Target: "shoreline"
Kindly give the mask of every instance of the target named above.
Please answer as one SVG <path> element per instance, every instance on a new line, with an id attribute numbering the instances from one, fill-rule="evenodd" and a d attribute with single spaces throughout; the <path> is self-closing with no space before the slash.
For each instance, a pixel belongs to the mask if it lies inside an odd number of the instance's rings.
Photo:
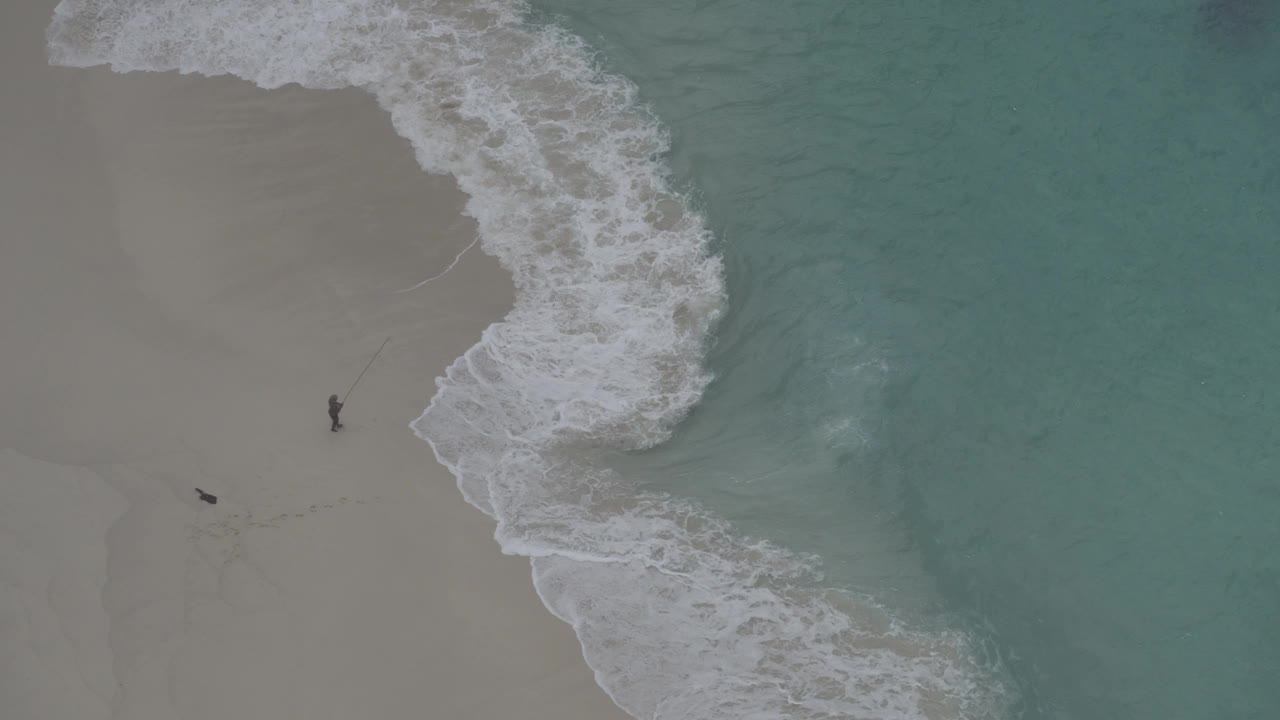
<path id="1" fill-rule="evenodd" d="M 465 252 L 450 271 L 412 292 L 395 293 L 445 269 L 475 236 L 474 223 L 460 215 L 465 199 L 449 178 L 425 176 L 372 98 L 358 91 L 263 90 L 231 79 L 52 69 L 44 63 L 43 32 L 54 3 L 47 7 L 6 9 L 8 94 L 5 199 L 13 230 L 0 269 L 5 378 L 1 379 L 0 478 L 14 491 L 1 516 L 17 602 L 4 607 L 9 676 L 0 689 L 15 717 L 435 717 L 626 718 L 594 682 L 572 630 L 544 609 L 531 584 L 528 560 L 496 553 L 492 521 L 465 504 L 452 478 L 407 426 L 435 391 L 431 380 L 511 307 L 511 279 L 477 247 Z M 385 336 L 393 338 L 343 410 L 344 431 L 330 434 L 322 405 L 327 394 L 344 390 Z M 214 507 L 198 502 L 195 486 L 220 497 Z"/>

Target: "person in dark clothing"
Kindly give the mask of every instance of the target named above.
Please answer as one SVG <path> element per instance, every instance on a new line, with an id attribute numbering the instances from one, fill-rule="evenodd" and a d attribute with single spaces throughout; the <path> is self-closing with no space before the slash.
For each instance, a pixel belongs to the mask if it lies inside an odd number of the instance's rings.
<path id="1" fill-rule="evenodd" d="M 332 421 L 331 431 L 335 432 L 344 426 L 339 422 L 339 414 L 344 404 L 338 400 L 338 395 L 334 394 L 329 397 L 329 415 Z"/>

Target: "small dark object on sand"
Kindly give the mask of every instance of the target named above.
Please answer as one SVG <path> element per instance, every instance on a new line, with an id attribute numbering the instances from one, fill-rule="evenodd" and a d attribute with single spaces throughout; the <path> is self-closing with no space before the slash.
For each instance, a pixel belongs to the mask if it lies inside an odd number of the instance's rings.
<path id="1" fill-rule="evenodd" d="M 200 500 L 204 501 L 210 504 L 217 505 L 217 497 L 213 495 L 209 494 L 198 488 L 194 489 L 198 493 Z"/>
<path id="2" fill-rule="evenodd" d="M 334 394 L 329 397 L 328 404 L 329 408 L 328 413 L 331 419 L 331 431 L 335 432 L 344 425 L 339 421 L 339 414 L 345 403 L 339 402 L 337 394 Z"/>
<path id="3" fill-rule="evenodd" d="M 1203 0 L 1198 7 L 1198 30 L 1213 43 L 1225 49 L 1245 49 L 1259 45 L 1266 39 L 1272 18 L 1280 4 L 1275 0 Z"/>

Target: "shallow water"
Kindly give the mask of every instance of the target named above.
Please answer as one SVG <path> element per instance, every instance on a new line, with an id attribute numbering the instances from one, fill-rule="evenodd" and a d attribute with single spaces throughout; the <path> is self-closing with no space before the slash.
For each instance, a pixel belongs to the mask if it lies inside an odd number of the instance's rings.
<path id="1" fill-rule="evenodd" d="M 672 444 L 624 464 L 660 488 L 695 495 L 747 531 L 823 556 L 828 577 L 967 627 L 1004 659 L 1022 692 L 1018 715 L 1039 718 L 1259 718 L 1280 716 L 1280 494 L 1275 455 L 1280 403 L 1276 355 L 1280 218 L 1275 199 L 1280 188 L 1280 39 L 1204 26 L 1214 7 L 1110 4 L 749 2 L 633 4 L 549 0 L 538 5 L 602 49 L 610 67 L 631 77 L 674 134 L 672 164 L 698 192 L 726 259 L 731 307 L 709 365 L 719 378 Z"/>

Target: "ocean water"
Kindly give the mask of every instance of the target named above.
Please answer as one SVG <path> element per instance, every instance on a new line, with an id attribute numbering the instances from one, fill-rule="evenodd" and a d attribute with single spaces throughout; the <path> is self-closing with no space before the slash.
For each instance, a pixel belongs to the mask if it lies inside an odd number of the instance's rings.
<path id="1" fill-rule="evenodd" d="M 63 0 L 49 28 L 52 63 L 237 75 L 263 86 L 362 87 L 374 95 L 427 171 L 455 174 L 480 228 L 480 245 L 513 273 L 516 309 L 451 366 L 415 428 L 456 476 L 465 498 L 495 519 L 503 551 L 530 556 L 537 589 L 550 610 L 574 626 L 600 685 L 636 718 L 1133 719 L 1280 718 L 1280 486 L 1276 462 L 1280 245 L 1280 6 L 1269 1 L 1016 3 L 541 0 L 530 7 L 503 0 Z"/>
<path id="2" fill-rule="evenodd" d="M 726 261 L 730 308 L 708 362 L 718 379 L 675 440 L 634 465 L 654 467 L 653 486 L 698 497 L 737 525 L 825 558 L 826 579 L 939 613 L 1000 657 L 1019 698 L 1009 714 L 1032 719 L 1280 718 L 1280 482 L 1276 461 L 1280 374 L 1276 366 L 1280 264 L 1280 3 L 836 3 L 609 3 L 549 0 L 539 6 L 601 48 L 611 68 L 630 76 L 673 133 L 672 165 L 699 193 Z"/>

